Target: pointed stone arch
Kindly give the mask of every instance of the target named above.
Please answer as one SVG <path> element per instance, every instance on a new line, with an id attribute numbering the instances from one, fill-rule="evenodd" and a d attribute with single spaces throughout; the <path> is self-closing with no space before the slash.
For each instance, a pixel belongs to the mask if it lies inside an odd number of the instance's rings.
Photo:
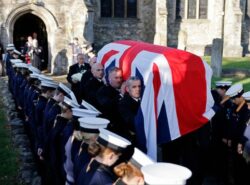
<path id="1" fill-rule="evenodd" d="M 6 20 L 4 25 L 8 39 L 8 43 L 13 42 L 13 37 L 14 25 L 16 21 L 17 20 L 23 15 L 29 13 L 35 15 L 41 19 L 44 23 L 46 27 L 48 38 L 48 69 L 51 70 L 51 64 L 52 58 L 54 58 L 51 53 L 55 53 L 54 51 L 54 47 L 55 39 L 57 33 L 60 29 L 58 22 L 56 18 L 51 11 L 40 5 L 39 4 L 29 3 L 30 4 L 25 4 L 17 7 L 10 12 Z"/>

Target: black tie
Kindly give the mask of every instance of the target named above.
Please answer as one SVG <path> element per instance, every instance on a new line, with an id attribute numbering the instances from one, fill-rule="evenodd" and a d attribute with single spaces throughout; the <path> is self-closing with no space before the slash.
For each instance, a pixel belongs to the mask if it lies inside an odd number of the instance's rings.
<path id="1" fill-rule="evenodd" d="M 80 71 L 81 71 L 85 68 L 84 67 L 82 64 L 80 67 Z"/>

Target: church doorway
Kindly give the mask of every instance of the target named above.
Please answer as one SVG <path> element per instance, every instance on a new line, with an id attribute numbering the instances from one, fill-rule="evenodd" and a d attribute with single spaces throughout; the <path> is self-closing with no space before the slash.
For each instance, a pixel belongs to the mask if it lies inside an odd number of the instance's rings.
<path id="1" fill-rule="evenodd" d="M 28 38 L 26 37 L 36 35 L 33 33 L 36 33 L 39 46 L 42 50 L 41 57 L 42 60 L 41 67 L 42 70 L 47 69 L 48 63 L 48 45 L 47 32 L 46 27 L 42 19 L 35 15 L 30 13 L 26 13 L 18 18 L 15 22 L 14 24 L 13 37 L 13 41 L 17 49 L 20 51 L 22 50 Z"/>

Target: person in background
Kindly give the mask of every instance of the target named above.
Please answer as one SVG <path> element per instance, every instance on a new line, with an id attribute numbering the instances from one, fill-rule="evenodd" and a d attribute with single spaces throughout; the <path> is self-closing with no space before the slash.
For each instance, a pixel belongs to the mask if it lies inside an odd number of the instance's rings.
<path id="1" fill-rule="evenodd" d="M 33 49 L 33 41 L 32 36 L 28 36 L 27 38 L 27 42 L 25 43 L 23 51 L 23 55 L 25 56 L 25 59 L 28 64 L 31 63 L 31 59 L 33 56 L 32 47 Z"/>
<path id="2" fill-rule="evenodd" d="M 81 101 L 81 95 L 79 94 L 80 90 L 80 80 L 81 79 L 77 80 L 71 77 L 77 73 L 81 73 L 82 75 L 88 71 L 89 69 L 90 71 L 90 65 L 86 63 L 86 61 L 84 59 L 84 55 L 82 54 L 78 54 L 77 57 L 77 63 L 70 66 L 68 75 L 67 76 L 67 80 L 71 85 L 71 89 L 75 95 L 79 104 Z"/>
<path id="3" fill-rule="evenodd" d="M 82 53 L 82 49 L 79 43 L 79 41 L 77 37 L 74 37 L 73 40 L 73 42 L 69 44 L 71 46 L 72 50 L 72 65 L 77 63 L 78 61 L 77 57 L 78 55 L 78 54 Z"/>
<path id="4" fill-rule="evenodd" d="M 39 48 L 39 44 L 37 38 L 37 34 L 35 33 L 33 33 L 32 48 L 32 58 L 31 62 L 33 66 L 41 70 L 41 56 L 42 50 L 40 46 Z"/>

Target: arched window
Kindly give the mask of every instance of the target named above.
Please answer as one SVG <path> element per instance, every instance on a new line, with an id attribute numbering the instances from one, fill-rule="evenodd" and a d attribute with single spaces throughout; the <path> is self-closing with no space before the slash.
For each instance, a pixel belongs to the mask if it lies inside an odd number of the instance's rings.
<path id="1" fill-rule="evenodd" d="M 176 0 L 176 19 L 207 19 L 208 0 Z"/>
<path id="2" fill-rule="evenodd" d="M 101 0 L 101 17 L 106 17 L 123 18 L 136 18 L 137 16 L 137 0 Z"/>

